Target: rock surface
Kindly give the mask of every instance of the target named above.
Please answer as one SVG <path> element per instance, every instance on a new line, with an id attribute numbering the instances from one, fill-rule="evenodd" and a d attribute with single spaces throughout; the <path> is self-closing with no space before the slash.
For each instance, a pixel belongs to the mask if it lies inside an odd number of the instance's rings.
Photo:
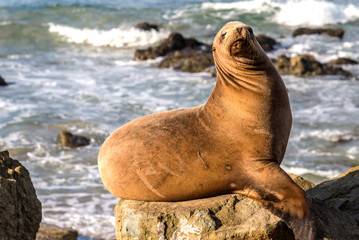
<path id="1" fill-rule="evenodd" d="M 307 220 L 302 222 L 288 221 L 290 227 L 280 218 L 261 206 L 258 202 L 244 196 L 235 194 L 230 194 L 211 198 L 188 201 L 167 203 L 163 202 L 147 202 L 121 199 L 116 206 L 115 210 L 116 224 L 116 237 L 119 239 L 159 239 L 163 240 L 190 239 L 265 239 L 285 239 L 290 240 L 295 239 L 292 228 L 298 234 L 300 234 L 300 228 L 305 229 L 309 226 L 316 230 L 317 235 L 315 239 L 331 239 L 335 240 L 344 239 L 359 239 L 359 229 L 354 219 L 350 216 L 332 207 L 326 205 L 314 199 L 311 200 L 311 208 L 312 216 Z M 304 179 L 292 175 L 293 179 L 302 183 L 307 187 L 312 187 L 312 184 Z"/>
<path id="2" fill-rule="evenodd" d="M 319 62 L 311 55 L 301 55 L 290 58 L 283 55 L 279 55 L 277 60 L 274 64 L 280 73 L 285 74 L 289 74 L 303 77 L 307 76 L 324 75 L 342 75 L 347 78 L 356 76 L 352 73 L 347 71 L 339 67 L 332 66 L 327 64 L 323 64 Z"/>
<path id="3" fill-rule="evenodd" d="M 212 52 L 206 48 L 201 49 L 186 51 L 175 51 L 174 53 L 167 55 L 165 59 L 163 59 L 159 65 L 160 68 L 172 68 L 186 72 L 192 72 L 192 73 L 205 71 L 209 68 L 214 65 L 214 62 Z"/>
<path id="4" fill-rule="evenodd" d="M 71 228 L 62 228 L 54 226 L 45 225 L 41 224 L 39 231 L 38 231 L 36 236 L 36 240 L 76 240 L 78 237 L 78 232 L 75 230 Z"/>
<path id="5" fill-rule="evenodd" d="M 136 24 L 135 27 L 142 30 L 147 31 L 156 30 L 154 31 L 159 31 L 158 26 L 155 24 L 151 24 L 147 22 L 143 22 Z"/>
<path id="6" fill-rule="evenodd" d="M 289 175 L 295 183 L 299 186 L 305 191 L 306 191 L 316 186 L 315 185 L 315 184 L 301 177 L 294 174 L 289 174 Z"/>
<path id="7" fill-rule="evenodd" d="M 257 40 L 260 44 L 262 46 L 263 50 L 267 52 L 273 50 L 274 50 L 274 46 L 278 43 L 274 39 L 263 34 L 259 34 L 257 35 L 256 36 Z"/>
<path id="8" fill-rule="evenodd" d="M 169 53 L 177 50 L 181 50 L 186 48 L 189 49 L 196 49 L 206 45 L 200 42 L 193 38 L 185 38 L 179 33 L 172 33 L 168 38 L 158 45 L 153 47 L 149 47 L 148 49 L 138 50 L 138 48 L 135 52 L 135 59 L 140 61 L 144 60 L 153 59 L 158 57 L 167 55 Z"/>
<path id="9" fill-rule="evenodd" d="M 90 144 L 90 140 L 87 138 L 83 136 L 78 136 L 71 133 L 67 131 L 62 131 L 59 133 L 58 140 L 59 141 L 57 141 L 60 146 L 67 147 L 73 147 L 71 148 L 85 146 Z"/>
<path id="10" fill-rule="evenodd" d="M 359 166 L 353 168 L 333 179 L 328 180 L 321 183 L 317 185 L 317 186 L 307 191 L 310 195 L 322 201 L 328 205 L 336 208 L 342 211 L 347 213 L 353 217 L 359 225 Z"/>
<path id="11" fill-rule="evenodd" d="M 159 239 L 163 240 L 168 239 L 194 239 L 192 240 L 202 239 L 294 239 L 293 233 L 282 220 L 271 214 L 257 203 L 250 199 L 242 196 L 234 195 L 224 195 L 212 198 L 172 203 L 156 202 L 148 202 L 128 200 L 121 199 L 115 208 L 116 226 L 116 238 L 121 239 Z"/>
<path id="12" fill-rule="evenodd" d="M 8 85 L 5 80 L 1 75 L 0 77 L 0 86 L 7 86 Z"/>
<path id="13" fill-rule="evenodd" d="M 41 203 L 38 199 L 29 174 L 26 168 L 18 161 L 10 158 L 8 151 L 0 152 L 0 239 L 35 239 L 37 230 L 38 231 L 42 217 Z"/>
<path id="14" fill-rule="evenodd" d="M 342 39 L 342 38 L 344 34 L 344 30 L 343 30 L 339 28 L 298 28 L 293 31 L 293 37 L 294 37 L 302 35 L 319 34 L 325 34 L 329 36 L 336 37 Z"/>
<path id="15" fill-rule="evenodd" d="M 341 65 L 352 64 L 358 64 L 358 61 L 353 60 L 348 58 L 337 58 L 339 59 L 334 59 L 328 62 L 331 64 Z"/>

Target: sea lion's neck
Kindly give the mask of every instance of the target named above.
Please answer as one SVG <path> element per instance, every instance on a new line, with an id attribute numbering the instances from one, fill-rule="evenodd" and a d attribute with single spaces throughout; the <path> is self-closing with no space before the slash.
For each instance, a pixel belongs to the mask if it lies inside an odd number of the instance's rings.
<path id="1" fill-rule="evenodd" d="M 271 91 L 276 88 L 285 89 L 284 85 L 275 67 L 268 60 L 266 61 L 248 64 L 249 63 L 238 64 L 238 63 L 230 65 L 227 63 L 223 66 L 216 62 L 217 76 L 216 84 L 206 104 L 204 104 L 203 109 L 208 118 L 221 118 L 230 121 L 237 119 L 235 122 L 239 119 L 238 113 L 243 118 L 246 112 L 251 112 L 255 109 L 271 109 L 271 106 L 263 106 L 272 104 L 273 94 L 278 94 Z M 283 98 L 283 101 L 287 101 L 287 96 L 282 96 L 280 94 L 279 98 Z M 268 113 L 261 111 L 261 114 L 265 115 Z M 249 114 L 246 116 L 251 116 L 254 114 Z"/>
<path id="2" fill-rule="evenodd" d="M 256 92 L 261 91 L 263 88 L 267 88 L 267 84 L 271 81 L 271 74 L 277 71 L 266 56 L 263 56 L 263 59 L 257 59 L 253 60 L 249 59 L 233 59 L 230 61 L 216 61 L 217 81 L 230 88 L 241 90 L 255 91 Z M 278 75 L 272 78 L 277 79 Z M 262 77 L 267 76 L 269 77 Z"/>

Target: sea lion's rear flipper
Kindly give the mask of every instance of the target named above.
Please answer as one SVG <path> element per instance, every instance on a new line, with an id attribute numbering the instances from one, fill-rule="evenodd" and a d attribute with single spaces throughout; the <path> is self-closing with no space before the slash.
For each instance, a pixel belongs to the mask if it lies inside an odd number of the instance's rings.
<path id="1" fill-rule="evenodd" d="M 259 201 L 266 207 L 273 210 L 278 211 L 284 215 L 288 215 L 295 218 L 301 219 L 308 215 L 308 204 L 305 192 L 296 184 L 292 180 L 278 165 L 276 162 L 259 160 L 252 163 L 249 170 L 248 168 L 245 173 L 249 180 L 243 189 L 235 191 L 233 192 L 242 194 Z"/>

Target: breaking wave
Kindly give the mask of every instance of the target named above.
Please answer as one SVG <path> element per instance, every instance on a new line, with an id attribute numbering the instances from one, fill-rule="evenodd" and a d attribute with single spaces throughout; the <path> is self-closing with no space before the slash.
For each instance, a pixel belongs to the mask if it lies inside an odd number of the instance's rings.
<path id="1" fill-rule="evenodd" d="M 81 29 L 72 27 L 64 25 L 60 25 L 52 23 L 49 23 L 49 32 L 60 35 L 64 40 L 70 43 L 85 44 L 89 44 L 95 46 L 102 46 L 122 48 L 129 47 L 134 47 L 150 45 L 160 41 L 168 36 L 169 32 L 162 30 L 158 31 L 154 30 L 148 31 L 143 31 L 134 27 L 130 28 L 121 27 L 115 28 L 109 30 L 87 29 L 89 28 Z"/>

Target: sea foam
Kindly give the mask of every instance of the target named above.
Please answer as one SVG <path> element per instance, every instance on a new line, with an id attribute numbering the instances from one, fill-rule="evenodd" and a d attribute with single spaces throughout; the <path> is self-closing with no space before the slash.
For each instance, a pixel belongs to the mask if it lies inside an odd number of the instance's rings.
<path id="1" fill-rule="evenodd" d="M 351 21 L 359 18 L 359 8 L 354 6 L 353 4 L 343 5 L 337 5 L 332 2 L 313 0 L 305 0 L 303 1 L 290 1 L 285 4 L 280 4 L 280 11 L 276 15 L 275 20 L 280 24 L 292 26 L 304 25 L 311 26 L 320 26 L 328 24 L 343 23 Z"/>
<path id="2" fill-rule="evenodd" d="M 268 12 L 273 14 L 271 20 L 280 24 L 292 26 L 320 26 L 328 24 L 344 23 L 358 19 L 359 19 L 359 7 L 352 4 L 340 5 L 330 2 L 319 0 L 303 0 L 299 1 L 295 0 L 291 0 L 284 2 L 279 2 L 271 0 L 254 0 L 252 1 L 241 1 L 229 3 L 218 3 L 206 2 L 201 5 L 202 9 L 227 10 L 236 10 L 244 12 L 257 13 Z"/>
<path id="3" fill-rule="evenodd" d="M 132 27 L 130 28 L 121 27 L 115 28 L 108 30 L 88 29 L 88 28 L 81 29 L 68 26 L 49 23 L 49 32 L 57 34 L 63 37 L 64 40 L 71 43 L 84 44 L 89 44 L 95 46 L 104 46 L 121 48 L 128 47 L 147 46 L 145 45 L 153 44 L 165 38 L 169 35 L 169 32 L 164 30 L 156 31 L 157 30 L 145 31 Z"/>

